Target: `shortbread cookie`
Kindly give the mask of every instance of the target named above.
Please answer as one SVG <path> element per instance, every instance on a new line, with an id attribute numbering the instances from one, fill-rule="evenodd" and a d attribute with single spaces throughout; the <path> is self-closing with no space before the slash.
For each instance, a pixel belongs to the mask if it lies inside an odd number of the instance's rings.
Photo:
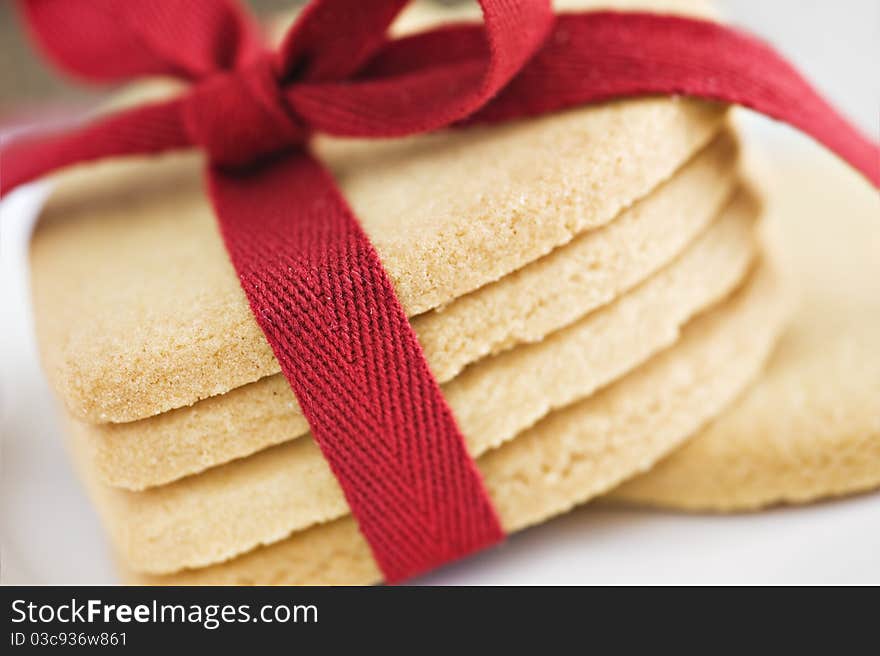
<path id="1" fill-rule="evenodd" d="M 824 153 L 820 158 L 808 157 L 806 162 L 789 161 L 775 210 L 798 278 L 802 298 L 791 325 L 757 384 L 697 437 L 650 472 L 614 491 L 612 498 L 638 503 L 694 510 L 734 511 L 754 509 L 777 503 L 796 503 L 880 487 L 880 200 L 876 191 Z"/>
<path id="2" fill-rule="evenodd" d="M 736 176 L 734 139 L 726 132 L 669 180 L 604 227 L 578 236 L 570 243 L 498 281 L 459 298 L 442 310 L 428 311 L 412 320 L 428 361 L 440 383 L 449 381 L 468 363 L 523 342 L 533 342 L 569 324 L 626 291 L 672 260 L 708 225 L 732 191 Z M 195 404 L 136 422 L 95 425 L 89 432 L 94 441 L 96 466 L 105 484 L 136 490 L 163 484 L 305 434 L 309 427 L 285 378 L 280 373 Z"/>
<path id="3" fill-rule="evenodd" d="M 280 370 L 253 316 L 223 247 L 202 183 L 198 155 L 178 155 L 85 165 L 67 176 L 69 188 L 48 204 L 34 235 L 31 252 L 35 323 L 49 381 L 73 415 L 92 422 L 136 420 L 220 394 Z M 476 128 L 387 141 L 318 140 L 316 146 L 377 249 L 407 314 L 415 315 L 448 302 L 517 269 L 571 240 L 576 234 L 603 225 L 668 177 L 719 131 L 725 111 L 716 105 L 674 98 L 651 98 L 593 106 L 489 128 Z"/>
<path id="4" fill-rule="evenodd" d="M 634 472 L 647 469 L 727 405 L 758 372 L 783 324 L 786 313 L 786 294 L 775 271 L 764 265 L 743 289 L 723 305 L 690 323 L 679 342 L 613 385 L 586 400 L 555 413 L 509 443 L 480 457 L 477 462 L 506 531 L 512 532 L 543 521 L 609 489 Z M 128 575 L 132 582 L 158 584 L 368 584 L 382 579 L 368 548 L 350 517 L 296 533 L 284 540 L 217 565 L 164 576 Z"/>
<path id="5" fill-rule="evenodd" d="M 482 361 L 445 386 L 444 392 L 458 420 L 472 456 L 477 457 L 510 440 L 554 410 L 581 399 L 635 367 L 677 339 L 679 328 L 695 313 L 731 291 L 744 276 L 756 246 L 750 216 L 755 214 L 754 204 L 743 198 L 677 261 L 628 294 L 595 313 L 536 344 L 521 347 Z M 142 492 L 110 491 L 104 511 L 106 523 L 127 563 L 136 569 L 160 573 L 210 564 L 282 538 L 294 531 L 347 514 L 347 503 L 319 449 L 311 439 L 300 439 L 176 482 Z M 78 423 L 78 439 L 89 443 L 88 425 Z"/>

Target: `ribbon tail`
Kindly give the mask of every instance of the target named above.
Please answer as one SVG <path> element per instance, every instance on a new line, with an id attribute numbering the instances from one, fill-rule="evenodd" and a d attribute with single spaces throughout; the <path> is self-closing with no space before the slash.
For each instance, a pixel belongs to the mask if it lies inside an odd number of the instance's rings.
<path id="1" fill-rule="evenodd" d="M 530 116 L 589 103 L 637 96 L 676 94 L 740 105 L 795 127 L 816 139 L 864 175 L 876 187 L 880 187 L 880 146 L 855 129 L 774 49 L 758 39 L 727 26 L 695 19 L 646 13 L 594 12 L 579 14 L 561 14 L 544 47 L 491 103 L 469 118 L 468 122 L 495 122 Z M 417 51 L 420 45 L 416 37 L 406 47 Z"/>
<path id="2" fill-rule="evenodd" d="M 293 152 L 250 172 L 231 172 L 214 167 L 209 170 L 210 193 L 225 243 L 252 310 L 302 407 L 316 440 L 342 488 L 349 505 L 388 582 L 401 581 L 500 541 L 504 534 L 475 465 L 378 256 L 328 171 L 307 152 Z"/>
<path id="3" fill-rule="evenodd" d="M 192 142 L 183 129 L 179 100 L 173 100 L 161 103 L 146 105 L 95 120 L 75 128 L 48 133 L 34 133 L 12 138 L 0 148 L 0 196 L 16 187 L 67 166 L 116 156 L 154 154 L 189 146 Z"/>

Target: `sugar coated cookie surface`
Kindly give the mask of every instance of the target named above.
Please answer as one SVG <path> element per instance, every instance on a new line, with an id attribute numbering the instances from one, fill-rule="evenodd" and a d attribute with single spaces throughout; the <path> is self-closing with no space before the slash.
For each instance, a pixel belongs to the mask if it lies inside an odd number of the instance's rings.
<path id="1" fill-rule="evenodd" d="M 427 359 L 439 382 L 449 382 L 466 364 L 521 343 L 535 342 L 612 300 L 670 262 L 709 225 L 734 189 L 736 174 L 736 148 L 732 135 L 724 133 L 666 182 L 604 227 L 580 235 L 570 243 L 507 276 L 455 300 L 441 310 L 429 311 L 412 320 Z M 197 403 L 136 422 L 93 425 L 90 430 L 98 473 L 108 485 L 137 490 L 160 485 L 298 437 L 309 429 L 286 379 L 278 374 Z M 730 245 L 734 253 L 739 241 Z"/>
<path id="2" fill-rule="evenodd" d="M 172 156 L 82 167 L 76 179 L 87 187 L 108 168 L 117 181 L 103 195 L 90 189 L 60 194 L 47 208 L 33 238 L 31 257 L 36 328 L 47 374 L 71 414 L 93 422 L 135 420 L 219 394 L 280 370 L 253 317 L 221 242 L 202 184 L 197 157 Z M 431 309 L 497 279 L 571 240 L 574 235 L 604 224 L 667 177 L 719 130 L 724 111 L 714 106 L 676 99 L 648 99 L 597 106 L 491 128 L 477 128 L 390 142 L 323 142 L 318 148 L 377 249 L 404 307 L 410 316 Z"/>
<path id="3" fill-rule="evenodd" d="M 791 260 L 801 298 L 793 319 L 761 378 L 741 399 L 694 439 L 647 474 L 619 488 L 610 497 L 630 502 L 695 510 L 743 511 L 779 503 L 797 503 L 880 487 L 880 200 L 876 191 L 827 154 L 811 152 L 801 159 L 789 156 L 773 197 L 773 214 Z"/>

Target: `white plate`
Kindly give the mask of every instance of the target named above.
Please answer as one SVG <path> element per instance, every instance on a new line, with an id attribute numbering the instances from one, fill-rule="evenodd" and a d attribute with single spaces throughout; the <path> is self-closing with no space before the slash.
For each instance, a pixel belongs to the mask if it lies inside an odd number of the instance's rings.
<path id="1" fill-rule="evenodd" d="M 781 508 L 765 512 L 722 517 L 588 507 L 510 538 L 505 545 L 423 578 L 421 582 L 435 584 L 724 583 L 880 583 L 880 495 L 873 494 L 798 508 Z M 43 188 L 32 187 L 18 191 L 0 203 L 1 256 L 0 343 L 3 383 L 0 501 L 2 540 L 0 579 L 5 584 L 116 583 L 109 551 L 97 519 L 71 470 L 56 420 L 53 401 L 39 369 L 30 316 L 26 276 L 25 247 L 32 218 L 42 199 Z M 774 140 L 773 148 L 792 142 Z"/>

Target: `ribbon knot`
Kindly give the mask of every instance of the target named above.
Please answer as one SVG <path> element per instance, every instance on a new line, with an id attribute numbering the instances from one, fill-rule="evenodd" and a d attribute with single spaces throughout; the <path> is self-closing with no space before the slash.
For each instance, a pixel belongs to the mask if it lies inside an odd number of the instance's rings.
<path id="1" fill-rule="evenodd" d="M 184 98 L 182 109 L 184 128 L 192 142 L 206 149 L 212 163 L 224 167 L 242 167 L 256 162 L 268 156 L 303 144 L 308 134 L 308 128 L 294 113 L 283 95 L 274 53 L 266 52 L 240 69 L 215 73 L 196 83 Z"/>

